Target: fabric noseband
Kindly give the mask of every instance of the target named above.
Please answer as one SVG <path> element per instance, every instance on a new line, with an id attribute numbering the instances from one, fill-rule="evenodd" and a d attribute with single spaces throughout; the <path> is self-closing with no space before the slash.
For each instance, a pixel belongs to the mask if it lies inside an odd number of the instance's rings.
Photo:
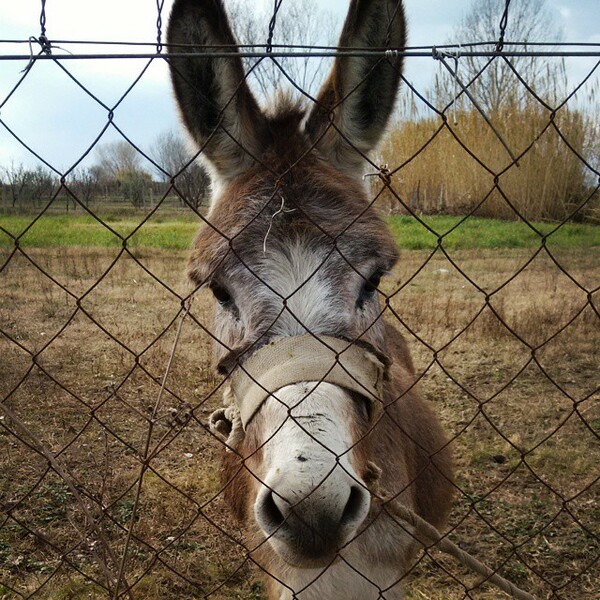
<path id="1" fill-rule="evenodd" d="M 230 381 L 230 388 L 239 412 L 244 430 L 266 399 L 285 386 L 303 382 L 327 382 L 358 393 L 372 403 L 379 403 L 382 399 L 382 390 L 385 372 L 384 364 L 371 352 L 355 344 L 334 337 L 305 335 L 278 339 L 261 348 L 247 359 L 234 373 Z"/>

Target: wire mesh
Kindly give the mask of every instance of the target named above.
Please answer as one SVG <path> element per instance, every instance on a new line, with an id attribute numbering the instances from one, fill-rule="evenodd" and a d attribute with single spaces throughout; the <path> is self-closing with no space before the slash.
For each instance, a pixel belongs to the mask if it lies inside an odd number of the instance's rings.
<path id="1" fill-rule="evenodd" d="M 255 466 L 278 432 L 256 442 L 250 454 L 226 451 L 226 443 L 208 427 L 209 415 L 221 405 L 231 370 L 269 337 L 289 313 L 304 334 L 316 335 L 293 299 L 319 277 L 332 255 L 340 255 L 349 274 L 362 279 L 380 299 L 380 312 L 346 339 L 359 344 L 374 323 L 387 319 L 406 337 L 415 361 L 414 377 L 394 402 L 400 403 L 418 387 L 431 400 L 449 436 L 447 446 L 455 457 L 454 504 L 444 535 L 538 598 L 598 598 L 599 521 L 598 442 L 600 427 L 598 352 L 600 341 L 598 223 L 600 216 L 598 150 L 584 134 L 586 109 L 571 110 L 582 87 L 598 80 L 598 62 L 581 83 L 559 98 L 542 97 L 520 74 L 516 57 L 600 57 L 598 47 L 520 45 L 504 40 L 511 5 L 507 0 L 499 39 L 433 48 L 380 49 L 280 46 L 272 42 L 283 0 L 275 0 L 265 45 L 240 48 L 243 59 L 256 59 L 246 76 L 262 61 L 306 57 L 432 58 L 451 73 L 448 101 L 439 106 L 403 78 L 403 90 L 417 105 L 419 127 L 398 125 L 381 150 L 381 161 L 365 155 L 369 201 L 333 234 L 296 199 L 294 175 L 315 150 L 313 143 L 284 174 L 252 155 L 274 184 L 257 211 L 231 232 L 220 230 L 214 213 L 185 186 L 185 175 L 197 164 L 190 158 L 173 171 L 143 150 L 116 121 L 120 109 L 155 61 L 169 61 L 163 36 L 163 2 L 157 2 L 156 40 L 148 52 L 64 53 L 72 41 L 47 38 L 45 0 L 41 1 L 40 36 L 17 42 L 29 45 L 30 53 L 0 55 L 0 61 L 21 61 L 25 69 L 0 104 L 3 112 L 40 61 L 52 61 L 107 117 L 100 133 L 71 168 L 62 172 L 17 134 L 18 126 L 0 113 L 1 127 L 55 175 L 38 200 L 19 216 L 14 181 L 4 175 L 0 317 L 0 598 L 263 598 L 277 588 L 289 598 L 310 598 L 328 572 L 343 562 L 351 585 L 369 585 L 374 598 L 398 598 L 400 584 L 415 598 L 491 598 L 497 592 L 439 552 L 438 544 L 426 546 L 398 577 L 383 585 L 339 552 L 331 565 L 317 569 L 297 584 L 269 568 L 260 557 L 269 540 L 257 539 L 251 517 L 240 525 L 230 510 L 250 493 L 222 475 L 220 461 L 260 479 Z M 249 303 L 267 289 L 280 308 L 262 319 L 257 335 L 241 349 L 234 347 L 213 318 L 212 302 L 203 286 L 191 287 L 184 276 L 189 235 L 200 225 L 252 272 L 252 292 L 239 303 Z M 162 187 L 147 179 L 141 185 L 154 196 L 149 206 L 138 205 L 124 218 L 99 200 L 90 200 L 78 172 L 110 127 L 165 178 Z M 291 288 L 281 291 L 263 272 L 251 267 L 236 242 L 262 218 L 270 223 L 259 249 L 266 255 L 275 241 L 271 227 L 286 211 L 292 220 L 301 213 L 328 241 L 330 248 Z M 405 250 L 386 280 L 371 279 L 344 246 L 344 238 L 373 207 L 383 214 Z M 115 103 L 109 104 L 71 72 L 69 61 L 146 59 L 147 65 Z M 507 66 L 527 100 L 521 107 L 509 106 L 511 127 L 532 123 L 522 139 L 506 126 L 504 107 L 496 113 L 478 99 L 477 84 L 498 62 Z M 183 224 L 183 240 L 154 250 L 150 233 L 175 214 Z M 536 188 L 528 199 L 558 188 L 559 209 L 537 213 L 518 193 L 529 177 Z M 577 194 L 549 177 L 534 179 L 536 153 L 578 181 Z M 54 245 L 46 229 L 60 226 L 60 219 L 70 219 L 83 230 L 73 243 Z M 309 495 L 316 494 L 361 443 L 362 437 L 340 452 L 327 447 L 335 463 Z M 231 46 L 210 45 L 177 55 L 222 60 L 231 56 Z M 485 184 L 473 185 L 469 197 L 458 198 L 452 182 L 469 176 L 465 163 Z M 107 193 L 135 205 L 136 182 L 122 181 Z M 495 214 L 519 224 L 524 232 L 512 245 Z M 386 511 L 414 482 L 406 481 L 390 497 L 371 489 Z M 461 62 L 468 57 L 487 58 L 478 72 L 462 76 Z M 324 446 L 290 407 L 286 416 L 319 445 Z M 225 376 L 213 370 L 213 345 L 225 356 Z M 398 434 L 423 447 L 403 423 L 395 423 Z M 232 301 L 225 290 L 211 286 L 221 305 Z M 307 90 L 289 80 L 309 104 L 317 102 Z M 446 170 L 440 181 L 423 175 Z"/>

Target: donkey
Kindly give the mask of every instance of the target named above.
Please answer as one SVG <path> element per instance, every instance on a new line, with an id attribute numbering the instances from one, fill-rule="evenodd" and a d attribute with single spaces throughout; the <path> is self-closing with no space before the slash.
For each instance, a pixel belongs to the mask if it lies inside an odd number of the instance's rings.
<path id="1" fill-rule="evenodd" d="M 431 408 L 417 395 L 415 370 L 405 340 L 383 317 L 380 282 L 399 258 L 391 233 L 370 203 L 364 181 L 365 156 L 381 139 L 394 106 L 403 61 L 398 52 L 339 54 L 325 83 L 310 108 L 281 94 L 268 109 L 261 108 L 247 84 L 241 57 L 221 0 L 175 0 L 168 27 L 169 61 L 173 86 L 183 122 L 209 163 L 214 191 L 205 225 L 197 235 L 190 258 L 190 277 L 198 287 L 208 286 L 214 295 L 218 370 L 227 376 L 228 396 L 235 405 L 232 419 L 241 433 L 224 454 L 222 473 L 225 498 L 233 513 L 249 530 L 248 554 L 264 573 L 269 599 L 398 599 L 417 546 L 409 527 L 393 518 L 377 498 L 382 489 L 437 527 L 444 525 L 452 501 L 452 472 L 447 440 Z M 405 19 L 401 0 L 352 0 L 339 43 L 339 48 L 402 49 L 405 43 Z"/>

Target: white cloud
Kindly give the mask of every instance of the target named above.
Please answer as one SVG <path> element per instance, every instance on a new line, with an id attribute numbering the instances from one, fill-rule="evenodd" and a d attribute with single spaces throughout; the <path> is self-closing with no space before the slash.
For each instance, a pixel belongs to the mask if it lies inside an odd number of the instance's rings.
<path id="1" fill-rule="evenodd" d="M 570 19 L 571 17 L 571 9 L 567 7 L 560 7 L 559 9 L 559 13 L 563 19 Z"/>

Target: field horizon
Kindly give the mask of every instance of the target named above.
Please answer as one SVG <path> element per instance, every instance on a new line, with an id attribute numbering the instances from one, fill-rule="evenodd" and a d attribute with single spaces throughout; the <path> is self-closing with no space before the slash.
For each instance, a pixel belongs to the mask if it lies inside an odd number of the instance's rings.
<path id="1" fill-rule="evenodd" d="M 0 215 L 0 249 L 13 246 L 17 237 L 19 247 L 58 247 L 62 246 L 123 247 L 124 243 L 131 248 L 155 248 L 185 250 L 191 247 L 194 236 L 203 223 L 202 218 L 189 211 L 182 213 L 158 212 L 148 218 L 144 215 L 107 215 L 99 219 L 90 215 L 43 215 L 36 218 L 23 215 Z M 441 243 L 446 249 L 503 248 L 534 248 L 543 244 L 555 248 L 600 247 L 600 225 L 585 223 L 529 222 L 517 220 L 511 221 L 471 216 L 425 216 L 392 215 L 385 218 L 400 248 L 414 250 L 435 249 Z"/>

